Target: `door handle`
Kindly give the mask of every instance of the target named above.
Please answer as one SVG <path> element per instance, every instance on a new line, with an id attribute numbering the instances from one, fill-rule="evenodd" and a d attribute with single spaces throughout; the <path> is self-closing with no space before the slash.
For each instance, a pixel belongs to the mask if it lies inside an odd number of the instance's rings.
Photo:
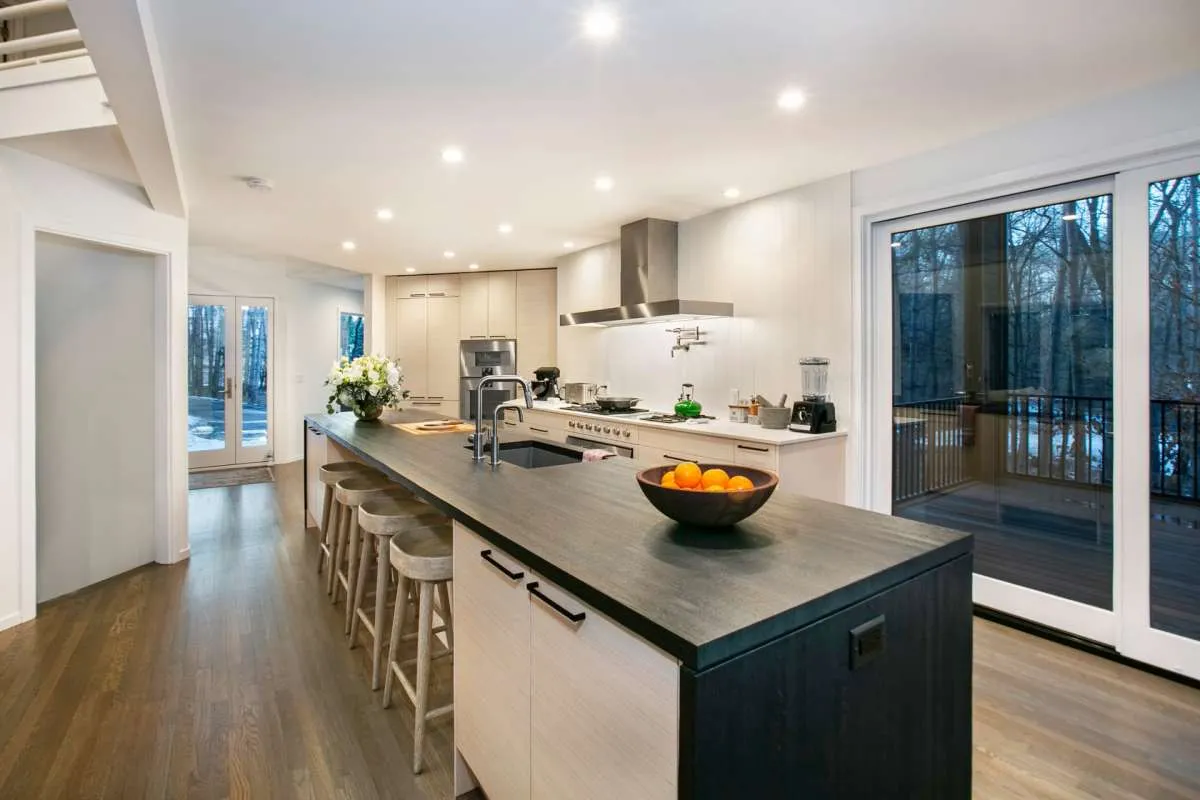
<path id="1" fill-rule="evenodd" d="M 225 400 L 233 399 L 234 395 L 233 384 L 234 382 L 232 377 L 226 377 L 225 382 Z"/>
<path id="2" fill-rule="evenodd" d="M 572 612 L 551 598 L 544 594 L 538 589 L 539 583 L 535 581 L 528 584 L 526 587 L 530 594 L 536 597 L 552 609 L 572 623 L 577 625 L 582 623 L 586 618 L 586 612 Z"/>

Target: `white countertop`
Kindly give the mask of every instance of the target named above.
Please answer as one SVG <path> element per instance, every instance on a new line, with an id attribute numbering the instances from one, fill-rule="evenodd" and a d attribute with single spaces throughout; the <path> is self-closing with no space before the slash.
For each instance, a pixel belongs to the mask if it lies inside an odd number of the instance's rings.
<path id="1" fill-rule="evenodd" d="M 735 423 L 726 419 L 698 420 L 681 423 L 659 423 L 646 421 L 639 418 L 648 414 L 620 415 L 603 415 L 565 410 L 565 406 L 570 405 L 562 401 L 540 401 L 534 401 L 534 410 L 551 412 L 588 419 L 605 419 L 621 423 L 676 432 L 707 435 L 744 441 L 782 446 L 796 445 L 845 436 L 847 432 L 843 430 L 830 433 L 817 434 L 799 433 L 785 429 L 771 430 L 747 423 Z M 523 401 L 515 400 L 503 405 L 523 405 Z"/>

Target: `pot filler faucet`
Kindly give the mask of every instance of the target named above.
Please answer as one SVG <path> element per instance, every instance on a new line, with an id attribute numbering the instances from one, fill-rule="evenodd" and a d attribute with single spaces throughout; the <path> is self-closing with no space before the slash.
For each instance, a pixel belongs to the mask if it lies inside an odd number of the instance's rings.
<path id="1" fill-rule="evenodd" d="M 484 461 L 483 447 L 482 412 L 485 387 L 491 384 L 513 383 L 520 385 L 523 390 L 526 408 L 533 409 L 533 400 L 529 385 L 525 379 L 517 375 L 489 375 L 481 378 L 477 386 L 475 433 L 473 439 L 473 452 L 475 462 Z M 498 403 L 492 413 L 491 454 L 491 466 L 499 465 L 499 415 L 501 407 Z M 519 419 L 524 422 L 523 410 L 518 406 L 517 408 Z"/>

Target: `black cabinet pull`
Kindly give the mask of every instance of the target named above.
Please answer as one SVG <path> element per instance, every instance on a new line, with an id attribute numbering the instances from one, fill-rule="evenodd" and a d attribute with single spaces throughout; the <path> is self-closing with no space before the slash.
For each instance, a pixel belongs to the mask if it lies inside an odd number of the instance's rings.
<path id="1" fill-rule="evenodd" d="M 497 569 L 511 580 L 516 581 L 523 579 L 526 574 L 522 571 L 512 571 L 499 562 L 491 555 L 493 551 L 489 549 L 480 552 L 482 559 Z"/>
<path id="2" fill-rule="evenodd" d="M 689 460 L 684 458 L 680 457 L 673 456 L 669 454 L 664 453 L 662 457 L 671 460 L 679 462 L 683 462 Z"/>
<path id="3" fill-rule="evenodd" d="M 756 447 L 742 444 L 738 444 L 737 447 L 739 449 L 752 451 L 757 452 L 765 453 L 769 452 L 769 449 L 765 447 Z"/>
<path id="4" fill-rule="evenodd" d="M 572 623 L 577 624 L 582 623 L 586 617 L 586 612 L 572 612 L 538 590 L 539 583 L 535 581 L 527 584 L 526 588 L 531 594 L 539 599 L 552 609 L 568 620 Z"/>
<path id="5" fill-rule="evenodd" d="M 541 433 L 549 433 L 549 430 L 532 426 L 530 426 L 530 430 L 535 431 Z"/>

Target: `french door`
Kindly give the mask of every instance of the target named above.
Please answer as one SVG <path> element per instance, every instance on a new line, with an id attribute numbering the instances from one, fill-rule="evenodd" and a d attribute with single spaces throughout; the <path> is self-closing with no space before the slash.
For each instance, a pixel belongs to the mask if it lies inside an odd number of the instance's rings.
<path id="1" fill-rule="evenodd" d="M 872 235 L 873 269 L 870 391 L 867 426 L 873 452 L 891 456 L 876 462 L 867 477 L 873 508 L 975 534 L 974 602 L 1112 646 L 1133 658 L 1200 678 L 1200 220 L 1200 162 L 1181 162 L 874 225 Z"/>
<path id="2" fill-rule="evenodd" d="M 267 298 L 190 295 L 188 317 L 188 438 L 189 468 L 205 468 L 265 462 L 272 458 L 271 394 L 272 390 L 273 300 Z"/>

